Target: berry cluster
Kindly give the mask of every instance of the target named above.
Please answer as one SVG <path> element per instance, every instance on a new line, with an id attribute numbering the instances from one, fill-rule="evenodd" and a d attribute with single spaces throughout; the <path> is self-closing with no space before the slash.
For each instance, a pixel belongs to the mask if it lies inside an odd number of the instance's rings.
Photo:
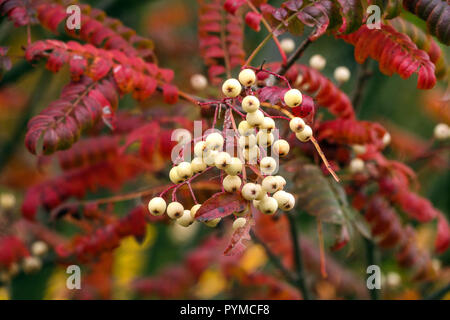
<path id="1" fill-rule="evenodd" d="M 295 199 L 293 195 L 283 190 L 287 182 L 281 175 L 275 175 L 278 165 L 276 160 L 289 154 L 290 146 L 285 139 L 278 139 L 274 133 L 278 133 L 274 119 L 262 110 L 260 101 L 251 88 L 257 83 L 257 77 L 253 69 L 243 69 L 239 74 L 238 79 L 231 78 L 225 81 L 222 86 L 222 91 L 226 98 L 217 103 L 222 104 L 229 107 L 231 122 L 233 123 L 234 133 L 231 137 L 225 133 L 225 123 L 223 133 L 215 132 L 202 136 L 200 141 L 190 140 L 194 142 L 193 148 L 194 158 L 189 162 L 185 160 L 173 167 L 169 173 L 170 180 L 177 186 L 190 183 L 193 178 L 214 167 L 221 171 L 222 185 L 223 191 L 228 193 L 239 192 L 241 196 L 264 214 L 272 215 L 279 209 L 285 211 L 292 210 L 295 204 Z M 184 206 L 173 198 L 171 203 L 167 204 L 163 197 L 165 190 L 160 196 L 154 198 L 149 202 L 148 209 L 152 215 L 161 215 L 166 212 L 169 218 L 174 219 L 179 224 L 186 227 L 194 222 L 196 214 L 202 204 L 197 204 L 189 210 L 185 210 Z M 310 140 L 312 136 L 312 128 L 306 124 L 302 118 L 292 116 L 289 123 L 289 127 L 300 141 L 305 142 Z M 284 95 L 284 102 L 286 106 L 292 108 L 300 106 L 303 100 L 302 94 L 299 90 L 290 88 L 288 83 L 289 88 Z M 233 228 L 239 228 L 245 225 L 247 211 L 235 213 L 239 218 L 234 221 Z M 247 176 L 246 167 L 257 173 L 253 181 Z M 238 125 L 234 124 L 233 111 L 239 114 L 242 118 Z M 209 226 L 215 226 L 220 222 L 220 218 L 205 222 Z M 232 106 L 235 102 L 240 102 L 240 106 Z M 236 148 L 237 156 L 232 154 Z M 230 141 L 232 148 L 228 148 Z M 224 145 L 228 146 L 224 152 Z"/>

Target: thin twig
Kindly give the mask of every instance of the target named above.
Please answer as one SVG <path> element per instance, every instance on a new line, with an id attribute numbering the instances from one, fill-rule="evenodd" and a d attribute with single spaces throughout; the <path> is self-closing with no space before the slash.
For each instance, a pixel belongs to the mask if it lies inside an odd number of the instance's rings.
<path id="1" fill-rule="evenodd" d="M 291 239 L 293 246 L 293 252 L 297 277 L 296 283 L 303 296 L 303 299 L 308 300 L 310 299 L 310 295 L 306 285 L 305 281 L 301 251 L 299 244 L 300 239 L 299 238 L 299 234 L 297 230 L 294 216 L 292 214 L 286 213 L 289 222 Z"/>
<path id="2" fill-rule="evenodd" d="M 289 58 L 286 64 L 282 66 L 279 72 L 277 73 L 280 75 L 284 75 L 301 56 L 302 56 L 304 52 L 307 48 L 312 42 L 309 36 L 308 36 L 300 45 L 297 49 Z"/>
<path id="3" fill-rule="evenodd" d="M 358 111 L 364 95 L 365 88 L 367 84 L 369 79 L 372 75 L 373 74 L 370 68 L 370 61 L 371 60 L 367 59 L 366 60 L 363 64 L 359 66 L 358 76 L 356 86 L 352 95 L 352 104 L 354 108 L 355 111 Z"/>

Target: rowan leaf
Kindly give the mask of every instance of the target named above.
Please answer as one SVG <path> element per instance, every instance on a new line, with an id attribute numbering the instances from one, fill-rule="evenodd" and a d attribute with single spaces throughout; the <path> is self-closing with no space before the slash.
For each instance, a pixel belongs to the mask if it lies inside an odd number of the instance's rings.
<path id="1" fill-rule="evenodd" d="M 245 210 L 248 204 L 242 197 L 239 193 L 217 193 L 205 202 L 202 205 L 198 211 L 195 218 L 200 221 L 206 221 L 218 218 L 222 218 L 230 215 L 235 212 L 239 212 Z"/>

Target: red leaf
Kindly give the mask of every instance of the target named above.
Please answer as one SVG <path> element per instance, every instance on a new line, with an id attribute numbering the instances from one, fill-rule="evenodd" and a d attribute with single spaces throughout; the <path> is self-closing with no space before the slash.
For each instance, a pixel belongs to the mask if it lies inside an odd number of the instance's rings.
<path id="1" fill-rule="evenodd" d="M 437 235 L 435 243 L 435 247 L 437 252 L 439 253 L 443 253 L 447 250 L 450 245 L 450 227 L 448 222 L 444 215 L 441 213 L 438 217 L 438 224 Z"/>
<path id="2" fill-rule="evenodd" d="M 248 203 L 237 193 L 218 193 L 203 203 L 196 215 L 196 219 L 200 221 L 206 221 L 214 219 L 219 218 L 225 217 L 234 213 L 235 212 L 244 211 Z"/>
<path id="3" fill-rule="evenodd" d="M 247 25 L 257 32 L 259 32 L 261 28 L 260 24 L 262 17 L 260 14 L 256 13 L 251 11 L 252 12 L 248 12 L 245 17 L 245 21 Z"/>
<path id="4" fill-rule="evenodd" d="M 234 255 L 242 255 L 247 247 L 243 242 L 245 240 L 250 241 L 251 239 L 249 232 L 254 224 L 254 220 L 248 218 L 246 223 L 243 227 L 236 229 L 233 233 L 230 241 L 224 252 L 225 255 L 233 256 Z"/>

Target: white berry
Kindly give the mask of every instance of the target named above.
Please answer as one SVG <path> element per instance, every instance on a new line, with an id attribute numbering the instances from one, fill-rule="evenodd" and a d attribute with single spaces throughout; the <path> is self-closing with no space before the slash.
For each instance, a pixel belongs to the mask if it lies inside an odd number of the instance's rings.
<path id="1" fill-rule="evenodd" d="M 295 107 L 299 106 L 302 102 L 303 101 L 301 92 L 297 89 L 291 89 L 287 91 L 284 96 L 284 101 L 288 107 Z"/>
<path id="2" fill-rule="evenodd" d="M 205 162 L 200 158 L 199 157 L 195 157 L 192 161 L 191 164 L 191 168 L 194 174 L 200 173 L 204 171 L 205 170 L 207 166 Z"/>
<path id="3" fill-rule="evenodd" d="M 215 158 L 215 166 L 219 169 L 224 170 L 231 162 L 231 156 L 226 152 L 219 152 Z"/>
<path id="4" fill-rule="evenodd" d="M 354 144 L 356 145 L 352 145 L 352 148 L 356 155 L 358 155 L 365 154 L 367 150 L 367 147 L 364 145 Z"/>
<path id="5" fill-rule="evenodd" d="M 239 176 L 232 176 L 228 175 L 224 178 L 223 183 L 224 190 L 231 193 L 236 191 L 239 190 L 239 189 L 241 185 L 241 180 Z"/>
<path id="6" fill-rule="evenodd" d="M 247 136 L 253 134 L 255 130 L 254 130 L 253 126 L 251 126 L 246 120 L 239 122 L 238 128 L 239 134 L 242 136 Z"/>
<path id="7" fill-rule="evenodd" d="M 286 140 L 280 139 L 273 144 L 273 149 L 274 153 L 282 157 L 287 155 L 288 154 L 290 150 L 290 146 L 288 142 Z"/>
<path id="8" fill-rule="evenodd" d="M 259 110 L 256 111 L 251 113 L 248 113 L 246 116 L 246 120 L 250 126 L 256 127 L 254 126 L 259 126 L 263 123 L 264 119 L 264 114 Z"/>
<path id="9" fill-rule="evenodd" d="M 176 220 L 176 222 L 180 225 L 184 227 L 187 227 L 191 225 L 194 221 L 194 220 L 191 216 L 190 210 L 184 210 L 184 211 L 181 217 Z"/>
<path id="10" fill-rule="evenodd" d="M 273 196 L 274 199 L 276 199 L 279 208 L 284 211 L 288 211 L 292 209 L 295 205 L 295 199 L 293 195 L 282 190 L 276 192 Z"/>
<path id="11" fill-rule="evenodd" d="M 260 151 L 259 147 L 255 146 L 253 147 L 248 149 L 244 149 L 243 152 L 244 159 L 249 163 L 252 164 L 256 164 L 257 160 L 258 160 L 260 155 Z"/>
<path id="12" fill-rule="evenodd" d="M 242 162 L 239 158 L 235 157 L 232 157 L 230 162 L 228 166 L 225 169 L 226 173 L 229 175 L 234 176 L 242 173 L 242 166 L 243 166 Z"/>
<path id="13" fill-rule="evenodd" d="M 387 132 L 386 132 L 383 137 L 382 140 L 383 145 L 386 146 L 390 144 L 391 140 L 391 135 Z"/>
<path id="14" fill-rule="evenodd" d="M 286 38 L 282 40 L 280 44 L 281 45 L 281 49 L 286 53 L 291 53 L 295 48 L 295 42 L 290 38 Z"/>
<path id="15" fill-rule="evenodd" d="M 204 159 L 205 164 L 207 164 L 207 166 L 215 166 L 215 160 L 217 156 L 219 153 L 219 151 L 215 150 L 209 150 L 206 155 Z"/>
<path id="16" fill-rule="evenodd" d="M 23 262 L 23 271 L 27 274 L 34 273 L 40 270 L 42 266 L 42 262 L 40 258 L 32 256 L 29 256 L 25 258 Z"/>
<path id="17" fill-rule="evenodd" d="M 449 138 L 450 136 L 450 128 L 447 124 L 443 123 L 440 123 L 436 125 L 434 129 L 434 136 L 436 140 L 445 140 Z"/>
<path id="18" fill-rule="evenodd" d="M 206 148 L 209 150 L 222 150 L 224 143 L 224 139 L 220 133 L 216 132 L 215 132 L 208 135 L 205 141 L 206 144 Z"/>
<path id="19" fill-rule="evenodd" d="M 246 183 L 243 187 L 241 191 L 242 197 L 248 201 L 255 200 L 258 195 L 259 195 L 261 187 L 253 183 Z"/>
<path id="20" fill-rule="evenodd" d="M 274 214 L 278 208 L 278 204 L 277 200 L 272 197 L 265 197 L 259 202 L 258 207 L 261 212 L 265 214 L 270 215 Z"/>
<path id="21" fill-rule="evenodd" d="M 303 131 L 296 133 L 296 135 L 297 139 L 303 142 L 306 142 L 310 140 L 312 136 L 312 130 L 310 126 L 306 125 Z"/>
<path id="22" fill-rule="evenodd" d="M 41 241 L 37 241 L 33 243 L 31 247 L 31 251 L 34 256 L 41 256 L 45 255 L 48 251 L 48 246 L 45 242 Z"/>
<path id="23" fill-rule="evenodd" d="M 205 156 L 206 150 L 206 142 L 204 141 L 200 141 L 196 143 L 194 147 L 194 152 L 195 156 L 199 158 L 203 158 Z"/>
<path id="24" fill-rule="evenodd" d="M 241 85 L 238 80 L 232 78 L 227 80 L 223 83 L 222 90 L 223 93 L 226 97 L 233 98 L 237 97 L 240 93 L 242 88 Z"/>
<path id="25" fill-rule="evenodd" d="M 339 83 L 343 83 L 347 82 L 350 78 L 350 71 L 347 67 L 343 66 L 339 66 L 341 67 L 336 68 L 334 72 L 334 76 L 335 80 Z"/>
<path id="26" fill-rule="evenodd" d="M 167 207 L 167 215 L 172 219 L 176 219 L 180 218 L 183 214 L 184 212 L 184 208 L 182 204 L 178 202 L 171 202 Z"/>
<path id="27" fill-rule="evenodd" d="M 274 176 L 268 176 L 264 178 L 262 182 L 262 187 L 265 192 L 269 193 L 273 193 L 277 191 L 280 187 L 279 182 Z"/>
<path id="28" fill-rule="evenodd" d="M 166 203 L 164 199 L 160 197 L 156 197 L 152 199 L 151 199 L 148 205 L 148 209 L 151 214 L 155 216 L 163 215 L 166 209 Z"/>
<path id="29" fill-rule="evenodd" d="M 245 218 L 241 217 L 239 218 L 237 218 L 233 223 L 232 227 L 233 231 L 234 231 L 243 227 L 246 225 L 247 221 Z"/>
<path id="30" fill-rule="evenodd" d="M 241 104 L 244 111 L 248 113 L 254 112 L 258 110 L 260 106 L 260 102 L 258 98 L 254 96 L 248 95 L 250 96 L 246 96 L 242 101 L 242 104 Z"/>
<path id="31" fill-rule="evenodd" d="M 352 173 L 359 173 L 363 171 L 365 165 L 363 160 L 359 158 L 354 158 L 356 159 L 352 159 L 349 166 L 351 174 Z"/>
<path id="32" fill-rule="evenodd" d="M 254 135 L 252 134 L 248 136 L 242 136 L 240 137 L 238 142 L 240 147 L 243 149 L 247 149 L 252 148 L 257 144 L 257 137 Z"/>
<path id="33" fill-rule="evenodd" d="M 262 147 L 266 147 L 271 146 L 274 140 L 274 136 L 272 133 L 268 133 L 266 130 L 262 130 L 258 132 L 256 137 L 258 145 Z"/>
<path id="34" fill-rule="evenodd" d="M 183 182 L 183 179 L 179 176 L 177 168 L 177 166 L 176 166 L 172 168 L 171 169 L 169 173 L 169 179 L 175 184 L 177 184 Z"/>
<path id="35" fill-rule="evenodd" d="M 316 54 L 311 57 L 309 61 L 309 64 L 312 68 L 320 71 L 321 70 L 326 66 L 326 59 L 322 56 L 318 54 Z"/>
<path id="36" fill-rule="evenodd" d="M 286 185 L 286 181 L 283 176 L 278 175 L 276 176 L 274 176 L 277 181 L 279 188 L 278 190 L 282 190 L 285 186 Z"/>
<path id="37" fill-rule="evenodd" d="M 209 227 L 213 227 L 212 228 L 217 226 L 217 225 L 221 220 L 221 218 L 217 218 L 215 219 L 209 220 L 204 222 L 205 225 Z"/>
<path id="38" fill-rule="evenodd" d="M 253 85 L 256 81 L 256 75 L 254 71 L 250 69 L 245 69 L 240 72 L 238 77 L 241 84 L 248 87 Z"/>
<path id="39" fill-rule="evenodd" d="M 191 177 L 192 175 L 191 163 L 187 162 L 181 162 L 177 167 L 177 173 L 180 178 L 185 180 Z"/>
<path id="40" fill-rule="evenodd" d="M 199 209 L 200 209 L 201 205 L 202 204 L 197 204 L 195 205 L 191 208 L 190 213 L 192 218 L 195 219 L 195 216 Z"/>
<path id="41" fill-rule="evenodd" d="M 270 132 L 275 129 L 275 122 L 272 118 L 268 117 L 264 117 L 263 123 L 261 124 L 260 129 L 265 130 L 268 132 Z"/>
<path id="42" fill-rule="evenodd" d="M 193 74 L 190 79 L 190 83 L 193 89 L 199 91 L 205 90 L 208 85 L 208 81 L 205 76 L 204 76 L 201 74 Z"/>
<path id="43" fill-rule="evenodd" d="M 269 175 L 275 172 L 277 165 L 276 161 L 274 158 L 270 157 L 264 157 L 260 162 L 260 169 L 263 174 L 268 175 Z"/>
<path id="44" fill-rule="evenodd" d="M 295 117 L 291 119 L 289 125 L 292 132 L 297 133 L 303 131 L 306 125 L 303 119 L 298 117 Z"/>

